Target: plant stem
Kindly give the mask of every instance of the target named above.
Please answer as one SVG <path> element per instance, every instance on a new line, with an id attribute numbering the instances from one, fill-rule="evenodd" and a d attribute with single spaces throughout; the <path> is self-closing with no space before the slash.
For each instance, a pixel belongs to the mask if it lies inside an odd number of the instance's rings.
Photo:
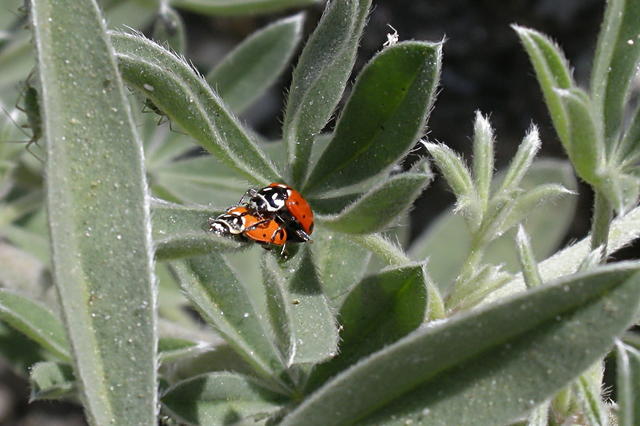
<path id="1" fill-rule="evenodd" d="M 603 245 L 602 255 L 604 260 L 606 258 L 609 230 L 613 214 L 613 210 L 611 205 L 607 198 L 600 191 L 595 190 L 594 206 L 592 219 L 591 242 L 591 250 L 594 250 Z"/>

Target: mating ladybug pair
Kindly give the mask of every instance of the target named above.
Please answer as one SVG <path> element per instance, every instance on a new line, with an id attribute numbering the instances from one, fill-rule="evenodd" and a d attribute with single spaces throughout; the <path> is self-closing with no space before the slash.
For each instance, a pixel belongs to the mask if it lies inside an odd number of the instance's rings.
<path id="1" fill-rule="evenodd" d="M 284 184 L 278 183 L 273 183 L 268 186 L 260 189 L 249 189 L 243 196 L 238 205 L 230 208 L 224 213 L 215 218 L 209 218 L 209 230 L 219 235 L 241 235 L 267 247 L 271 245 L 282 246 L 282 254 L 287 242 L 305 242 L 310 241 L 310 235 L 313 231 L 314 226 L 313 213 L 309 205 L 299 192 Z M 243 201 L 248 197 L 248 203 Z"/>

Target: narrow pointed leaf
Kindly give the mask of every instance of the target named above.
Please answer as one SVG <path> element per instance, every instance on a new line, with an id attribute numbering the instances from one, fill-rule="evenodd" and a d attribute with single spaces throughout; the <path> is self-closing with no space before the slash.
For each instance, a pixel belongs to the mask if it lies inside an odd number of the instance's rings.
<path id="1" fill-rule="evenodd" d="M 597 110 L 601 112 L 604 123 L 604 135 L 608 145 L 617 143 L 624 117 L 626 103 L 630 95 L 630 87 L 637 72 L 637 64 L 640 57 L 640 36 L 638 32 L 638 22 L 640 22 L 640 4 L 633 0 L 608 0 L 604 19 L 598 41 L 591 78 L 591 91 Z"/>
<path id="2" fill-rule="evenodd" d="M 363 424 L 413 424 L 450 425 L 506 424 L 524 415 L 575 378 L 609 350 L 616 335 L 621 334 L 634 319 L 640 297 L 640 277 L 637 264 L 617 264 L 538 288 L 499 304 L 452 318 L 443 323 L 414 332 L 340 374 L 311 395 L 282 421 L 281 425 L 358 423 Z"/>
<path id="3" fill-rule="evenodd" d="M 592 185 L 598 183 L 605 161 L 604 141 L 602 139 L 601 132 L 596 123 L 588 95 L 579 88 L 555 91 L 564 106 L 568 120 L 568 132 L 570 139 L 570 148 L 567 152 L 579 177 Z"/>
<path id="4" fill-rule="evenodd" d="M 477 193 L 482 204 L 486 208 L 489 198 L 492 180 L 494 172 L 494 139 L 493 130 L 487 118 L 483 116 L 478 110 L 476 117 L 474 127 L 473 162 L 474 180 L 476 184 Z"/>
<path id="5" fill-rule="evenodd" d="M 340 309 L 339 320 L 341 327 L 341 341 L 339 354 L 328 362 L 317 366 L 309 380 L 308 388 L 313 389 L 325 380 L 365 357 L 400 339 L 415 329 L 424 322 L 427 305 L 427 288 L 422 264 L 384 270 L 378 274 L 366 278 L 358 283 L 349 294 Z"/>
<path id="6" fill-rule="evenodd" d="M 187 297 L 202 316 L 238 353 L 242 358 L 252 366 L 258 374 L 267 379 L 276 377 L 283 368 L 283 362 L 277 349 L 274 345 L 270 334 L 263 324 L 268 319 L 259 317 L 243 284 L 239 282 L 233 271 L 219 254 L 211 254 L 205 256 L 193 257 L 180 262 L 173 262 L 172 266 L 178 276 L 181 286 Z"/>
<path id="7" fill-rule="evenodd" d="M 408 210 L 430 181 L 431 175 L 427 173 L 407 172 L 395 176 L 374 188 L 336 215 L 321 217 L 317 219 L 328 228 L 341 232 L 357 234 L 371 233 L 381 231 L 387 225 L 396 219 L 403 213 Z"/>
<path id="8" fill-rule="evenodd" d="M 322 361 L 334 356 L 337 350 L 338 336 L 336 322 L 319 280 L 308 248 L 304 247 L 297 255 L 282 266 L 277 263 L 273 256 L 265 256 L 263 269 L 265 285 L 267 289 L 268 304 L 272 323 L 276 331 L 281 349 L 287 356 L 287 365 L 299 363 L 313 363 Z"/>
<path id="9" fill-rule="evenodd" d="M 619 407 L 618 418 L 620 426 L 631 426 L 637 424 L 640 419 L 640 351 L 634 347 L 618 341 L 616 344 L 616 359 L 617 377 L 616 388 L 618 407 Z"/>
<path id="10" fill-rule="evenodd" d="M 252 378 L 229 372 L 220 372 L 202 375 L 180 382 L 168 389 L 162 399 L 163 404 L 170 412 L 181 420 L 190 424 L 207 425 L 223 425 L 257 421 L 279 410 L 286 401 L 284 397 L 265 387 Z"/>
<path id="11" fill-rule="evenodd" d="M 17 293 L 2 289 L 0 289 L 0 319 L 39 344 L 58 358 L 65 361 L 70 360 L 70 349 L 63 323 L 50 311 L 45 306 Z"/>
<path id="12" fill-rule="evenodd" d="M 258 184 L 267 184 L 277 179 L 278 173 L 255 142 L 202 77 L 181 58 L 152 41 L 140 35 L 112 32 L 111 37 L 116 53 L 120 70 L 125 81 L 139 90 L 144 96 L 148 98 L 175 123 L 188 133 L 202 146 L 227 165 L 242 173 L 244 177 Z"/>
<path id="13" fill-rule="evenodd" d="M 313 142 L 328 121 L 341 97 L 350 75 L 355 59 L 357 49 L 369 9 L 372 0 L 342 0 L 329 2 L 317 27 L 307 42 L 294 71 L 284 116 L 283 135 L 286 146 L 292 184 L 297 187 L 301 185 L 306 175 Z"/>
<path id="14" fill-rule="evenodd" d="M 153 238 L 157 256 L 161 259 L 172 259 L 207 253 L 218 250 L 236 250 L 244 244 L 236 239 L 218 236 L 208 231 L 208 219 L 217 215 L 221 211 L 202 207 L 187 207 L 154 199 L 152 206 Z"/>
<path id="15" fill-rule="evenodd" d="M 532 63 L 555 129 L 565 149 L 569 152 L 570 148 L 570 134 L 568 117 L 563 104 L 555 89 L 568 89 L 574 86 L 568 62 L 560 48 L 544 34 L 531 29 L 515 25 L 511 26 L 517 33 Z"/>
<path id="16" fill-rule="evenodd" d="M 531 245 L 529 237 L 524 228 L 520 224 L 516 238 L 516 245 L 518 250 L 518 254 L 524 279 L 528 288 L 539 287 L 542 283 L 538 269 L 537 264 Z"/>
<path id="17" fill-rule="evenodd" d="M 30 401 L 58 399 L 68 399 L 74 396 L 76 390 L 76 382 L 72 366 L 68 364 L 53 362 L 39 362 L 32 367 L 30 373 L 30 386 L 31 388 Z"/>
<path id="18" fill-rule="evenodd" d="M 156 321 L 149 204 L 143 167 L 142 145 L 137 135 L 104 21 L 94 0 L 31 0 L 31 11 L 34 42 L 37 52 L 39 77 L 42 95 L 40 101 L 46 140 L 46 200 L 52 249 L 53 274 L 60 298 L 73 354 L 75 371 L 89 424 L 153 424 L 156 420 L 157 400 Z"/>
<path id="19" fill-rule="evenodd" d="M 500 188 L 498 192 L 514 190 L 519 187 L 520 183 L 530 168 L 537 153 L 540 148 L 541 143 L 540 141 L 537 127 L 532 126 L 519 146 L 517 151 L 504 174 Z"/>
<path id="20" fill-rule="evenodd" d="M 475 195 L 475 190 L 471 174 L 463 160 L 452 150 L 444 144 L 436 144 L 428 143 L 424 145 L 432 156 L 438 168 L 443 175 L 451 189 L 452 189 L 457 198 L 469 198 Z"/>
<path id="21" fill-rule="evenodd" d="M 383 173 L 405 156 L 423 134 L 427 118 L 433 104 L 440 74 L 442 45 L 438 43 L 414 42 L 404 42 L 385 49 L 371 60 L 359 75 L 351 95 L 339 119 L 333 138 L 319 159 L 307 183 L 307 189 L 316 192 L 355 184 Z"/>
<path id="22" fill-rule="evenodd" d="M 318 2 L 318 0 L 170 0 L 170 3 L 180 8 L 202 14 L 215 15 L 241 15 L 276 12 L 277 11 L 294 7 L 304 7 Z"/>
<path id="23" fill-rule="evenodd" d="M 299 14 L 275 22 L 250 36 L 225 57 L 222 63 L 218 64 L 206 77 L 207 82 L 232 110 L 237 113 L 241 112 L 249 106 L 273 84 L 288 64 L 302 35 L 303 14 Z"/>

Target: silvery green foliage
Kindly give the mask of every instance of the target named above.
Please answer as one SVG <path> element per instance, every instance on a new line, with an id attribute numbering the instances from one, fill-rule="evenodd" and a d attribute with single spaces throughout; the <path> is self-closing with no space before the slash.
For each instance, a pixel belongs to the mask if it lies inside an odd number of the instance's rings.
<path id="1" fill-rule="evenodd" d="M 577 417 L 597 425 L 614 415 L 621 425 L 635 425 L 638 414 L 638 337 L 624 331 L 638 319 L 640 267 L 636 261 L 600 266 L 604 257 L 640 235 L 637 168 L 640 112 L 626 112 L 640 49 L 634 39 L 640 19 L 640 7 L 630 0 L 610 0 L 598 44 L 590 90 L 577 87 L 561 50 L 539 32 L 514 26 L 532 61 L 556 130 L 570 161 L 535 159 L 541 143 L 535 125 L 528 130 L 507 168 L 496 171 L 494 153 L 498 140 L 487 117 L 477 112 L 473 128 L 473 156 L 468 162 L 449 147 L 424 140 L 439 81 L 443 49 L 442 42 L 398 41 L 386 42 L 351 81 L 350 76 L 371 7 L 370 0 L 330 0 L 317 27 L 294 58 L 302 39 L 303 13 L 280 19 L 249 36 L 203 76 L 183 57 L 187 40 L 180 10 L 216 15 L 262 13 L 311 4 L 317 0 L 168 0 L 156 7 L 137 1 L 104 1 L 100 11 L 93 0 L 31 0 L 30 30 L 1 14 L 0 51 L 0 99 L 5 107 L 16 103 L 5 91 L 38 64 L 27 85 L 31 90 L 26 115 L 12 110 L 12 118 L 42 137 L 36 159 L 19 145 L 0 144 L 0 341 L 0 353 L 31 381 L 31 400 L 61 399 L 81 402 L 90 424 L 154 424 L 159 417 L 189 424 L 213 425 L 249 422 L 268 424 L 507 424 L 524 420 L 542 426 Z M 292 247 L 287 259 L 242 240 L 206 233 L 207 220 L 237 202 L 248 187 L 286 181 L 302 191 L 316 213 L 315 243 Z M 266 142 L 238 118 L 292 63 L 296 64 L 284 114 L 282 142 Z M 457 202 L 407 247 L 403 236 L 412 205 L 434 178 L 431 163 L 448 184 Z M 597 191 L 593 235 L 557 252 L 575 213 L 577 184 L 573 171 Z M 616 343 L 618 405 L 615 411 L 601 398 L 602 360 Z M 0 119 L 0 140 L 16 140 L 19 133 L 10 119 Z M 430 155 L 408 164 L 406 155 L 424 146 Z M 153 28 L 152 39 L 122 26 Z M 194 147 L 204 148 L 208 155 L 191 156 Z M 321 134 L 334 115 L 335 129 Z M 613 208 L 622 215 L 611 221 Z"/>

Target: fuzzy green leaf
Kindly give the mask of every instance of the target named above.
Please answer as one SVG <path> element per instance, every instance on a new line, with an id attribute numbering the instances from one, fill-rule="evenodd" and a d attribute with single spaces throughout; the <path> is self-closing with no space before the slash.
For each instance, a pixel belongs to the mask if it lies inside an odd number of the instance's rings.
<path id="1" fill-rule="evenodd" d="M 404 212 L 408 210 L 430 181 L 431 173 L 406 172 L 392 177 L 385 182 L 373 188 L 359 199 L 334 216 L 318 216 L 318 221 L 324 226 L 341 232 L 359 234 L 378 232 Z"/>
<path id="2" fill-rule="evenodd" d="M 338 122 L 333 138 L 319 159 L 309 178 L 306 188 L 315 192 L 352 185 L 381 174 L 407 154 L 424 132 L 425 123 L 434 100 L 440 73 L 442 45 L 438 43 L 414 42 L 404 42 L 385 49 L 373 58 L 360 74 L 350 97 Z"/>
<path id="3" fill-rule="evenodd" d="M 509 192 L 515 190 L 519 187 L 520 183 L 530 168 L 541 144 L 537 127 L 532 126 L 525 136 L 504 174 L 500 188 L 497 192 Z"/>
<path id="4" fill-rule="evenodd" d="M 181 420 L 190 424 L 207 425 L 227 425 L 247 422 L 252 423 L 279 410 L 285 402 L 283 396 L 275 393 L 250 377 L 228 372 L 218 372 L 199 376 L 180 382 L 168 389 L 162 399 L 163 404 L 170 412 Z"/>
<path id="5" fill-rule="evenodd" d="M 336 323 L 316 272 L 309 250 L 305 245 L 294 258 L 279 266 L 273 255 L 265 255 L 263 265 L 264 282 L 267 290 L 267 300 L 271 321 L 276 332 L 281 350 L 287 356 L 287 366 L 299 363 L 313 363 L 322 361 L 334 356 L 337 350 L 338 334 Z"/>
<path id="6" fill-rule="evenodd" d="M 567 114 L 570 143 L 567 152 L 578 176 L 593 185 L 598 183 L 602 175 L 605 159 L 604 142 L 601 135 L 601 130 L 596 123 L 588 95 L 580 89 L 574 88 L 566 90 L 554 90 L 562 103 Z"/>
<path id="7" fill-rule="evenodd" d="M 637 424 L 640 419 L 640 351 L 636 348 L 619 341 L 616 344 L 617 388 L 616 388 L 619 411 L 618 418 L 620 426 L 631 426 Z"/>
<path id="8" fill-rule="evenodd" d="M 298 188 L 305 179 L 313 142 L 328 121 L 342 95 L 349 78 L 356 56 L 357 49 L 369 9 L 372 0 L 342 0 L 329 2 L 317 27 L 306 43 L 293 74 L 284 117 L 283 136 L 286 145 L 291 183 Z"/>
<path id="9" fill-rule="evenodd" d="M 73 397 L 76 391 L 76 382 L 71 365 L 54 362 L 39 362 L 32 367 L 30 373 L 30 386 L 31 388 L 30 401 L 60 399 Z"/>
<path id="10" fill-rule="evenodd" d="M 156 420 L 157 400 L 156 321 L 149 204 L 143 167 L 142 144 L 138 138 L 103 18 L 94 0 L 31 0 L 31 13 L 41 92 L 40 102 L 46 141 L 46 200 L 52 249 L 53 275 L 60 297 L 76 370 L 89 424 L 153 424 Z"/>
<path id="11" fill-rule="evenodd" d="M 168 0 L 172 5 L 201 14 L 214 15 L 249 15 L 261 13 L 269 13 L 294 7 L 304 7 L 318 2 L 318 0 Z"/>
<path id="12" fill-rule="evenodd" d="M 279 20 L 261 30 L 256 32 L 240 44 L 230 53 L 206 77 L 207 82 L 214 90 L 234 112 L 239 113 L 249 106 L 271 86 L 287 66 L 302 36 L 303 13 L 294 16 Z"/>
<path id="13" fill-rule="evenodd" d="M 172 266 L 178 277 L 181 286 L 187 297 L 208 323 L 218 331 L 243 359 L 253 366 L 257 373 L 266 379 L 273 379 L 284 369 L 282 357 L 274 344 L 269 332 L 264 326 L 266 319 L 257 314 L 245 287 L 238 279 L 225 260 L 218 253 L 204 256 L 193 257 L 181 262 L 173 262 Z"/>
<path id="14" fill-rule="evenodd" d="M 340 309 L 339 320 L 341 327 L 340 353 L 328 362 L 317 366 L 310 377 L 308 387 L 313 389 L 330 377 L 338 373 L 363 358 L 398 340 L 417 328 L 424 321 L 427 307 L 427 289 L 425 283 L 425 276 L 422 265 L 413 265 L 384 270 L 359 282 L 349 294 Z"/>
<path id="15" fill-rule="evenodd" d="M 556 89 L 568 89 L 574 86 L 568 62 L 560 48 L 544 34 L 528 28 L 513 25 L 512 27 L 517 33 L 532 63 L 555 129 L 566 151 L 570 153 L 570 131 L 567 113 Z"/>
<path id="16" fill-rule="evenodd" d="M 70 361 L 70 349 L 64 326 L 59 318 L 58 318 L 44 306 L 24 296 L 4 289 L 0 289 L 0 319 L 39 344 L 44 348 L 60 359 L 66 361 Z"/>
<path id="17" fill-rule="evenodd" d="M 184 54 L 186 49 L 186 32 L 184 23 L 179 13 L 165 4 L 161 4 L 160 9 L 153 26 L 153 39 L 159 43 L 163 44 L 179 54 Z"/>
<path id="18" fill-rule="evenodd" d="M 428 143 L 424 145 L 432 156 L 438 168 L 442 173 L 448 184 L 453 191 L 457 198 L 471 198 L 475 196 L 475 191 L 472 177 L 464 161 L 452 150 L 444 144 L 438 144 Z"/>
<path id="19" fill-rule="evenodd" d="M 372 253 L 350 240 L 348 235 L 323 229 L 314 236 L 314 254 L 319 275 L 322 282 L 325 294 L 334 308 L 341 306 L 342 302 L 352 287 L 356 285 L 364 275 Z"/>
<path id="20" fill-rule="evenodd" d="M 482 116 L 479 110 L 476 114 L 474 126 L 473 157 L 473 174 L 478 196 L 483 208 L 486 208 L 489 200 L 492 180 L 494 172 L 494 137 L 493 130 L 487 118 Z"/>
<path id="21" fill-rule="evenodd" d="M 609 350 L 616 335 L 621 334 L 634 319 L 640 297 L 640 277 L 636 263 L 605 267 L 538 288 L 499 304 L 452 318 L 440 324 L 419 330 L 378 352 L 337 376 L 311 395 L 282 421 L 281 425 L 358 423 L 365 424 L 394 424 L 421 423 L 433 425 L 451 425 L 506 424 L 528 413 L 531 409 L 570 382 Z"/>
<path id="22" fill-rule="evenodd" d="M 630 87 L 637 72 L 637 64 L 640 57 L 640 36 L 638 32 L 638 24 L 640 20 L 640 3 L 634 0 L 612 0 L 607 2 L 607 6 L 598 41 L 591 78 L 591 91 L 596 109 L 601 115 L 597 116 L 604 121 L 604 136 L 609 148 L 614 148 L 622 131 L 626 103 L 630 95 Z"/>
<path id="23" fill-rule="evenodd" d="M 171 259 L 207 253 L 222 250 L 236 250 L 244 245 L 237 240 L 216 235 L 208 231 L 208 219 L 220 212 L 203 207 L 187 207 L 154 199 L 152 203 L 153 238 L 156 249 L 156 255 L 161 259 Z"/>
<path id="24" fill-rule="evenodd" d="M 518 250 L 518 254 L 524 279 L 528 288 L 538 287 L 542 284 L 536 261 L 528 234 L 522 225 L 520 225 L 516 237 L 516 245 Z"/>
<path id="25" fill-rule="evenodd" d="M 211 89 L 203 78 L 181 58 L 157 44 L 137 34 L 128 34 L 111 32 L 111 40 L 115 48 L 120 70 L 125 81 L 137 89 L 148 98 L 174 122 L 193 137 L 197 142 L 223 162 L 241 173 L 252 182 L 265 185 L 273 181 L 278 181 L 276 170 L 238 120 Z"/>

